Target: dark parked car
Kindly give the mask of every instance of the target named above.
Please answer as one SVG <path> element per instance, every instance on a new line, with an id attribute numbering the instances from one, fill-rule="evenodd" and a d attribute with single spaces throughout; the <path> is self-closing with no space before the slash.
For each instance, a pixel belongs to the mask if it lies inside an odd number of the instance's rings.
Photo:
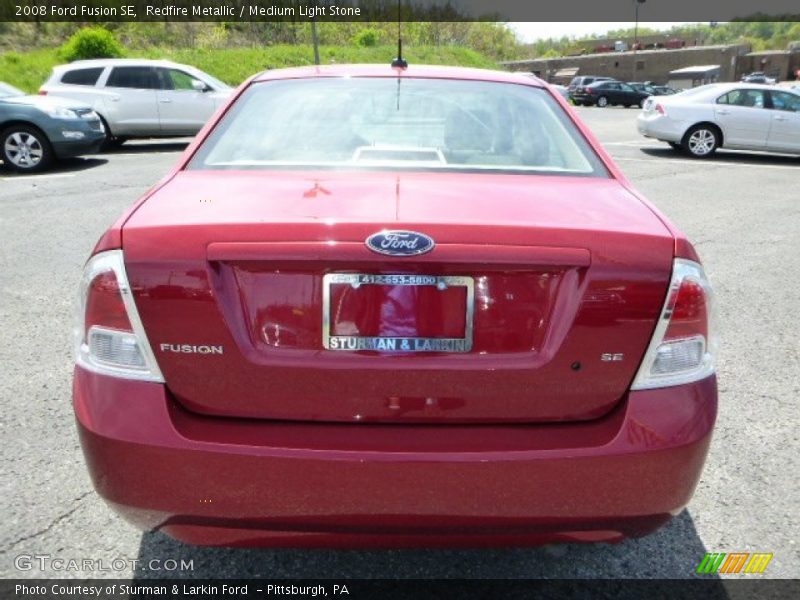
<path id="1" fill-rule="evenodd" d="M 34 172 L 44 170 L 57 158 L 66 158 L 98 151 L 106 136 L 104 128 L 97 114 L 90 108 L 75 101 L 52 97 L 28 96 L 22 91 L 0 81 L 0 157 L 7 166 L 22 172 Z"/>
<path id="2" fill-rule="evenodd" d="M 679 91 L 675 89 L 667 86 L 662 86 L 654 85 L 650 82 L 629 82 L 627 83 L 637 91 L 644 92 L 651 96 L 673 95 Z"/>
<path id="3" fill-rule="evenodd" d="M 614 81 L 614 79 L 609 77 L 593 76 L 576 76 L 571 81 L 567 88 L 570 95 L 576 90 L 578 89 L 599 81 Z"/>
<path id="4" fill-rule="evenodd" d="M 622 105 L 626 107 L 635 106 L 642 107 L 645 99 L 651 95 L 647 92 L 639 91 L 627 83 L 616 81 L 601 81 L 577 89 L 572 95 L 572 99 L 576 104 L 588 106 L 595 105 L 599 107 Z"/>
<path id="5" fill-rule="evenodd" d="M 627 82 L 634 90 L 645 93 L 649 95 L 658 95 L 656 88 L 652 84 L 648 83 L 636 82 Z"/>
<path id="6" fill-rule="evenodd" d="M 656 93 L 654 95 L 664 96 L 665 95 L 673 95 L 678 93 L 682 90 L 677 89 L 667 86 L 652 86 Z"/>

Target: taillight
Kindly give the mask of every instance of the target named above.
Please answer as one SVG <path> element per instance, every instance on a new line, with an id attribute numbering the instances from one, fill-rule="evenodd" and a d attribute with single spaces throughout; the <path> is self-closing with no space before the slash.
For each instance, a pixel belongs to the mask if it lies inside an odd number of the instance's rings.
<path id="1" fill-rule="evenodd" d="M 48 92 L 45 90 L 41 89 L 39 90 L 38 91 L 38 95 L 45 96 L 46 96 Z"/>
<path id="2" fill-rule="evenodd" d="M 660 103 L 656 103 L 654 107 L 654 110 L 660 114 L 664 116 L 666 116 L 666 111 L 664 107 Z"/>
<path id="3" fill-rule="evenodd" d="M 91 258 L 85 267 L 79 290 L 78 311 L 74 335 L 76 363 L 85 368 L 102 374 L 135 379 L 164 382 L 141 323 L 130 289 L 125 271 L 122 250 L 113 250 L 98 254 Z"/>
<path id="4" fill-rule="evenodd" d="M 675 259 L 672 276 L 666 300 L 652 339 L 631 389 L 646 389 L 684 384 L 699 380 L 714 373 L 717 344 L 714 327 L 713 292 L 701 266 L 695 262 L 683 259 Z"/>

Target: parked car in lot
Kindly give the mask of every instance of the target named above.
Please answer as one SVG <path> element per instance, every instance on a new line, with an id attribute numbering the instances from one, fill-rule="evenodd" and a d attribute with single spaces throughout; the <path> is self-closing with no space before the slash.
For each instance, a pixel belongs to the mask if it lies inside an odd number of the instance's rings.
<path id="1" fill-rule="evenodd" d="M 645 93 L 649 95 L 659 95 L 657 89 L 652 84 L 639 82 L 627 82 L 627 84 L 635 90 L 639 92 Z"/>
<path id="2" fill-rule="evenodd" d="M 26 95 L 24 92 L 0 81 L 0 157 L 6 165 L 20 172 L 35 172 L 44 170 L 57 159 L 70 157 L 97 152 L 106 136 L 103 126 L 97 114 L 84 104 L 71 100 Z"/>
<path id="3" fill-rule="evenodd" d="M 193 67 L 168 61 L 131 59 L 101 59 L 75 62 L 57 67 L 38 93 L 44 95 L 70 98 L 88 104 L 101 116 L 113 142 L 121 143 L 130 138 L 145 137 L 161 137 L 195 135 L 231 93 L 230 86 Z"/>
<path id="4" fill-rule="evenodd" d="M 572 79 L 567 87 L 569 93 L 573 93 L 576 89 L 587 86 L 598 81 L 614 81 L 614 79 L 610 77 L 594 76 L 577 76 Z"/>
<path id="5" fill-rule="evenodd" d="M 174 169 L 104 234 L 84 269 L 75 337 L 74 405 L 83 450 L 97 491 L 133 522 L 195 544 L 355 546 L 593 542 L 642 535 L 662 525 L 687 504 L 700 477 L 717 411 L 712 293 L 696 253 L 684 236 L 628 183 L 593 136 L 540 80 L 513 73 L 458 68 L 331 65 L 264 72 L 250 81 L 187 150 Z"/>
<path id="6" fill-rule="evenodd" d="M 768 84 L 775 84 L 777 80 L 774 78 L 769 77 L 763 72 L 753 72 L 746 75 L 741 78 L 741 81 L 745 83 Z"/>
<path id="7" fill-rule="evenodd" d="M 677 89 L 667 86 L 659 86 L 657 85 L 652 88 L 657 92 L 653 95 L 663 96 L 664 95 L 673 95 L 678 93 L 682 90 Z"/>
<path id="8" fill-rule="evenodd" d="M 645 93 L 652 96 L 671 95 L 678 92 L 674 89 L 667 86 L 660 86 L 647 82 L 627 82 L 634 90 Z"/>
<path id="9" fill-rule="evenodd" d="M 573 101 L 579 105 L 589 106 L 593 105 L 602 108 L 610 105 L 614 106 L 621 105 L 627 108 L 631 106 L 643 106 L 644 101 L 650 94 L 645 91 L 639 91 L 627 83 L 616 81 L 600 81 L 586 86 L 577 88 L 572 94 Z"/>
<path id="10" fill-rule="evenodd" d="M 735 83 L 707 85 L 672 96 L 648 99 L 637 121 L 638 130 L 642 135 L 664 141 L 696 158 L 708 157 L 720 148 L 767 151 L 800 154 L 800 94 L 788 89 L 781 89 L 766 85 Z"/>

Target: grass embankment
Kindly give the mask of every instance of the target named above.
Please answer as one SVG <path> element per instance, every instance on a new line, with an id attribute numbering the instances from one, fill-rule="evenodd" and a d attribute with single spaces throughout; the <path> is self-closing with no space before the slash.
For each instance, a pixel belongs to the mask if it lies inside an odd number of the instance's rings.
<path id="1" fill-rule="evenodd" d="M 232 85 L 237 85 L 252 74 L 268 69 L 313 64 L 313 51 L 309 46 L 277 45 L 260 48 L 174 48 L 152 47 L 140 51 L 128 50 L 128 57 L 137 57 L 167 59 L 195 66 Z M 0 54 L 0 81 L 4 81 L 27 92 L 35 93 L 39 87 L 48 77 L 53 67 L 64 62 L 59 56 L 57 49 L 38 49 L 27 53 L 9 52 Z M 404 56 L 412 64 L 437 64 L 489 68 L 497 68 L 497 63 L 477 52 L 466 48 L 453 46 L 404 46 Z M 324 46 L 320 48 L 321 63 L 325 64 L 336 63 L 389 63 L 396 52 L 395 46 L 358 47 Z"/>

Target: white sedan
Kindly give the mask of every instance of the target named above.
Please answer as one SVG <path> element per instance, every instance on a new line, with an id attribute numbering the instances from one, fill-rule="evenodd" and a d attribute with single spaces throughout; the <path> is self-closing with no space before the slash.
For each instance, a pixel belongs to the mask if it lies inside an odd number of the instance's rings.
<path id="1" fill-rule="evenodd" d="M 672 96 L 649 97 L 646 101 L 637 121 L 638 130 L 644 136 L 666 142 L 677 149 L 682 149 L 692 156 L 699 158 L 708 157 L 719 148 L 800 154 L 800 93 L 767 85 L 736 83 L 704 85 Z"/>

